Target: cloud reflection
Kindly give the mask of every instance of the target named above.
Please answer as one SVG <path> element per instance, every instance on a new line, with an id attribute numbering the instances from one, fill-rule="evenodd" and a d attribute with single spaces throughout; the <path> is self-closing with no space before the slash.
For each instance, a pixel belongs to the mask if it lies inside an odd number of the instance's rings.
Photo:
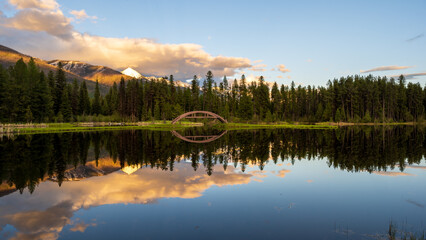
<path id="1" fill-rule="evenodd" d="M 64 182 L 61 188 L 58 188 L 56 183 L 50 182 L 41 183 L 36 192 L 31 195 L 26 191 L 23 196 L 17 193 L 11 194 L 2 198 L 0 205 L 0 211 L 2 215 L 0 219 L 0 228 L 10 224 L 18 231 L 13 239 L 56 239 L 65 226 L 73 224 L 71 220 L 74 213 L 82 208 L 86 209 L 96 206 L 121 203 L 128 204 L 148 204 L 163 198 L 184 198 L 188 199 L 202 196 L 203 192 L 212 186 L 219 186 L 243 184 L 249 183 L 253 175 L 237 172 L 231 165 L 226 172 L 220 166 L 214 167 L 215 175 L 209 176 L 202 170 L 194 171 L 191 164 L 177 164 L 173 172 L 147 168 L 143 168 L 133 171 L 130 175 L 120 170 L 104 176 L 88 178 L 78 181 Z M 92 224 L 76 223 L 70 230 L 84 232 L 88 226 L 96 226 Z"/>

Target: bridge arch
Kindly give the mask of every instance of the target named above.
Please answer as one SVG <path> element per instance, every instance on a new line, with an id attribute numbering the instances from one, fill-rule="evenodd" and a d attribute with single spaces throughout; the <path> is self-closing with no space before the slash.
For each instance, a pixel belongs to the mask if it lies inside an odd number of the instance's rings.
<path id="1" fill-rule="evenodd" d="M 207 136 L 184 136 L 173 130 L 173 131 L 170 132 L 176 137 L 184 141 L 192 143 L 208 143 L 216 140 L 220 138 L 228 132 L 226 130 L 217 135 Z"/>
<path id="2" fill-rule="evenodd" d="M 179 121 L 185 118 L 195 118 L 212 119 L 217 119 L 223 123 L 227 123 L 227 120 L 222 117 L 219 115 L 212 112 L 206 111 L 192 111 L 183 114 L 174 119 L 171 123 L 174 124 Z"/>

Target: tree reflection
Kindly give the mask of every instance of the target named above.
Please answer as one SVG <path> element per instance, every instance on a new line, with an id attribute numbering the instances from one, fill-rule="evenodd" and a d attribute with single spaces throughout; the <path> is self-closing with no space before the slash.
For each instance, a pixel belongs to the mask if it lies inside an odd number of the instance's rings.
<path id="1" fill-rule="evenodd" d="M 402 172 L 407 164 L 420 163 L 425 154 L 425 129 L 418 127 L 395 127 L 391 128 L 383 127 L 377 128 L 368 127 L 364 128 L 340 128 L 336 130 L 299 130 L 295 129 L 230 131 L 225 135 L 215 141 L 204 144 L 189 143 L 172 136 L 170 132 L 158 131 L 119 131 L 23 135 L 12 138 L 3 137 L 0 141 L 0 179 L 2 183 L 6 183 L 22 192 L 26 187 L 32 193 L 39 182 L 48 179 L 55 181 L 60 185 L 67 179 L 65 172 L 85 164 L 89 160 L 97 160 L 101 157 L 110 156 L 122 168 L 129 165 L 137 165 L 154 168 L 161 170 L 173 171 L 175 163 L 184 160 L 191 161 L 194 171 L 203 166 L 208 175 L 213 174 L 214 165 L 222 165 L 225 170 L 229 164 L 240 165 L 241 170 L 245 171 L 247 165 L 257 165 L 261 170 L 269 160 L 275 163 L 282 161 L 288 161 L 294 164 L 302 159 L 312 160 L 316 159 L 320 160 L 324 159 L 330 167 L 351 171 L 384 171 L 398 167 Z M 183 134 L 201 135 L 204 129 L 187 129 Z"/>

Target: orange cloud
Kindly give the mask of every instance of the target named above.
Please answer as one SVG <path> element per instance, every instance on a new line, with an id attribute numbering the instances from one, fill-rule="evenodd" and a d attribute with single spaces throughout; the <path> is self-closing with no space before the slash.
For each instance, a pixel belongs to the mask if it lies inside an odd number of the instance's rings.
<path id="1" fill-rule="evenodd" d="M 53 10 L 58 8 L 59 6 L 59 4 L 54 0 L 9 0 L 9 3 L 14 6 L 18 9 L 24 9 L 31 8 L 44 9 Z"/>
<path id="2" fill-rule="evenodd" d="M 60 10 L 51 11 L 47 11 L 38 9 L 23 9 L 25 10 L 18 11 L 13 17 L 9 18 L 4 18 L 2 24 L 4 27 L 16 29 L 21 30 L 37 32 L 45 32 L 53 36 L 58 37 L 62 39 L 70 39 L 72 36 L 73 27 L 70 24 L 70 20 L 64 16 Z"/>
<path id="3" fill-rule="evenodd" d="M 7 206 L 0 204 L 0 211 L 2 215 L 0 219 L 0 228 L 8 224 L 17 229 L 16 239 L 56 239 L 65 226 L 71 224 L 71 218 L 75 212 L 82 208 L 88 208 L 101 205 L 122 203 L 145 204 L 152 203 L 162 198 L 194 198 L 202 196 L 203 192 L 212 186 L 220 186 L 243 184 L 249 183 L 253 174 L 235 173 L 235 168 L 229 165 L 226 173 L 221 166 L 214 166 L 214 174 L 210 176 L 206 175 L 203 169 L 194 171 L 191 165 L 183 163 L 176 165 L 172 175 L 168 172 L 149 168 L 142 168 L 129 175 L 120 170 L 101 177 L 93 177 L 77 181 L 63 182 L 59 192 L 56 183 L 48 182 L 41 183 L 37 189 L 30 198 L 23 198 L 18 193 L 10 194 L 2 199 L 8 202 Z M 96 226 L 94 223 L 90 224 L 78 223 L 69 230 L 74 231 L 84 231 L 89 226 Z M 112 162 L 107 159 L 107 163 L 103 167 L 108 168 Z M 32 208 L 23 210 L 22 206 L 29 206 Z M 49 193 L 55 192 L 55 196 Z"/>
<path id="4" fill-rule="evenodd" d="M 283 170 L 280 170 L 276 176 L 283 178 L 284 178 L 287 173 L 291 172 L 291 170 L 281 169 Z"/>
<path id="5" fill-rule="evenodd" d="M 189 43 L 173 44 L 163 44 L 147 38 L 111 38 L 91 35 L 77 32 L 71 24 L 72 19 L 64 16 L 59 5 L 54 0 L 42 1 L 22 1 L 14 0 L 9 2 L 17 8 L 17 13 L 11 17 L 0 16 L 2 20 L 0 24 L 0 34 L 4 40 L 3 44 L 10 44 L 22 52 L 26 52 L 37 57 L 45 59 L 75 59 L 98 65 L 105 65 L 113 68 L 120 69 L 131 67 L 146 75 L 164 76 L 173 73 L 177 79 L 183 79 L 190 78 L 195 75 L 204 75 L 210 69 L 217 76 L 232 76 L 244 69 L 252 67 L 251 61 L 247 58 L 223 56 L 213 56 L 205 51 L 201 45 Z M 71 13 L 78 19 L 90 18 L 84 10 L 76 11 L 72 9 Z M 29 46 L 28 42 L 37 43 L 37 47 Z M 17 40 L 26 39 L 25 43 Z"/>
<path id="6" fill-rule="evenodd" d="M 266 69 L 267 65 L 265 64 L 259 64 L 255 65 L 250 68 L 249 69 L 249 70 L 254 71 L 259 71 L 263 72 L 267 70 Z"/>
<path id="7" fill-rule="evenodd" d="M 86 224 L 83 222 L 82 222 L 75 224 L 74 227 L 71 228 L 70 231 L 75 232 L 80 231 L 78 232 L 83 232 L 85 231 L 87 227 L 93 226 L 97 226 L 97 224 L 96 223 L 92 223 Z"/>
<path id="8" fill-rule="evenodd" d="M 277 66 L 278 71 L 283 72 L 281 73 L 285 73 L 290 72 L 290 70 L 286 68 L 287 67 L 283 64 L 281 64 Z"/>
<path id="9" fill-rule="evenodd" d="M 371 173 L 383 176 L 390 176 L 394 177 L 401 176 L 415 176 L 415 175 L 407 173 L 399 172 L 392 172 L 378 171 L 374 171 Z"/>
<path id="10" fill-rule="evenodd" d="M 71 13 L 76 19 L 81 20 L 91 19 L 95 20 L 98 18 L 95 16 L 90 16 L 86 13 L 84 9 L 83 9 L 79 11 L 75 10 L 70 11 L 70 15 Z"/>

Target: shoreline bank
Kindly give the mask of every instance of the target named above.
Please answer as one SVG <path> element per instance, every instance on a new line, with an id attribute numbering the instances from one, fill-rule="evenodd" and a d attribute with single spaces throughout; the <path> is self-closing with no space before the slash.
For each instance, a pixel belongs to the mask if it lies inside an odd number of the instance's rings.
<path id="1" fill-rule="evenodd" d="M 198 122 L 181 122 L 177 124 L 171 124 L 171 121 L 157 121 L 153 122 L 148 122 L 89 122 L 67 123 L 53 123 L 21 124 L 0 124 L 0 134 L 4 135 L 11 134 L 24 134 L 47 133 L 72 132 L 93 131 L 120 130 L 137 130 L 141 129 L 152 130 L 161 130 L 165 131 L 172 130 L 177 130 L 192 127 L 201 127 L 205 124 Z M 299 129 L 336 129 L 340 127 L 361 126 L 393 126 L 404 125 L 408 126 L 425 125 L 425 122 L 384 123 L 364 123 L 332 122 L 310 123 L 296 122 L 292 123 L 282 122 L 276 123 L 232 123 L 213 125 L 212 127 L 221 129 L 230 130 L 270 129 L 286 128 Z"/>

